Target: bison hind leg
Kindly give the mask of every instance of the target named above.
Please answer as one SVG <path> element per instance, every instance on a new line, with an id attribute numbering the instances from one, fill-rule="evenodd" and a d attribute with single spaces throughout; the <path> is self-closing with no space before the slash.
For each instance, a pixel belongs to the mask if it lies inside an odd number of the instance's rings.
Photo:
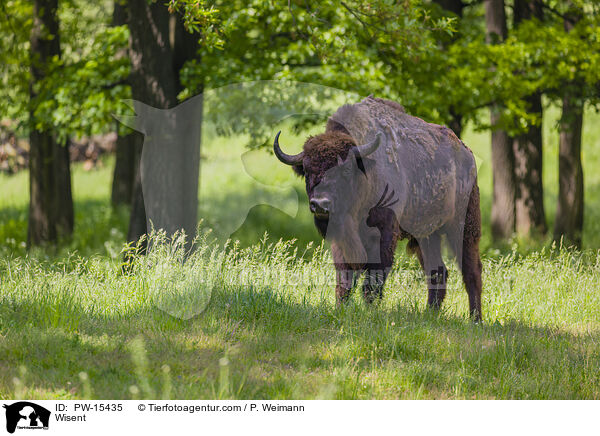
<path id="1" fill-rule="evenodd" d="M 417 240 L 413 237 L 411 237 L 406 247 L 407 254 L 416 256 L 422 269 L 423 268 L 424 269 L 423 257 Z"/>
<path id="2" fill-rule="evenodd" d="M 446 233 L 452 249 L 455 255 L 460 269 L 467 294 L 468 294 L 470 315 L 474 321 L 481 321 L 482 266 L 480 258 L 479 245 L 481 234 L 481 222 L 479 204 L 479 193 L 477 185 L 475 184 L 470 195 L 468 204 L 465 215 L 464 225 L 455 225 Z"/>
<path id="3" fill-rule="evenodd" d="M 468 294 L 470 315 L 474 321 L 478 322 L 482 320 L 481 307 L 482 281 L 481 277 L 482 271 L 482 264 L 480 259 L 478 242 L 464 240 L 466 241 L 463 248 L 462 269 L 463 280 Z"/>
<path id="4" fill-rule="evenodd" d="M 475 184 L 469 198 L 465 222 L 462 252 L 462 262 L 461 269 L 465 286 L 469 299 L 470 314 L 474 321 L 478 322 L 482 320 L 481 305 L 482 283 L 482 264 L 480 259 L 479 244 L 481 233 L 481 223 L 478 186 Z"/>

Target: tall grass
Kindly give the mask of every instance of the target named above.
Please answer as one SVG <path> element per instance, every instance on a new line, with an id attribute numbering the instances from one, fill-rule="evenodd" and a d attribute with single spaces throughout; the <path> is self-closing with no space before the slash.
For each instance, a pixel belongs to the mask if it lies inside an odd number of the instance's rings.
<path id="1" fill-rule="evenodd" d="M 20 392 L 27 397 L 62 398 L 156 398 L 474 398 L 599 398 L 600 353 L 598 329 L 600 325 L 600 255 L 554 249 L 523 257 L 514 252 L 499 259 L 484 258 L 484 325 L 473 325 L 467 318 L 467 298 L 456 270 L 451 270 L 448 298 L 441 313 L 430 313 L 425 306 L 425 283 L 414 261 L 399 262 L 394 273 L 398 278 L 387 286 L 383 302 L 373 307 L 364 304 L 357 290 L 347 307 L 335 309 L 333 287 L 327 284 L 333 272 L 328 252 L 318 247 L 309 257 L 301 258 L 293 241 L 268 242 L 247 248 L 211 246 L 204 238 L 197 239 L 198 250 L 180 258 L 181 238 L 169 241 L 158 233 L 150 244 L 155 247 L 149 256 L 133 256 L 131 269 L 124 271 L 120 264 L 105 257 L 69 258 L 60 265 L 31 257 L 0 260 L 2 291 L 0 295 L 0 397 L 12 397 Z M 155 295 L 156 273 L 165 274 L 165 268 L 173 268 L 186 286 L 165 295 Z M 19 375 L 19 365 L 27 366 L 26 378 Z M 273 275 L 267 280 L 259 279 L 266 271 Z"/>

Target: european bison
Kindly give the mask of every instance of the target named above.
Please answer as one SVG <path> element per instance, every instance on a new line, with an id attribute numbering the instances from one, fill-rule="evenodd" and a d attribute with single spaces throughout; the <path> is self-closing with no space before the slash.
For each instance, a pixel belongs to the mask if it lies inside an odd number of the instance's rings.
<path id="1" fill-rule="evenodd" d="M 358 276 L 364 272 L 363 296 L 369 303 L 382 296 L 382 289 L 393 262 L 396 245 L 399 239 L 410 238 L 406 250 L 416 255 L 428 279 L 428 305 L 435 309 L 439 308 L 446 294 L 447 270 L 441 257 L 441 243 L 444 236 L 458 261 L 469 298 L 470 313 L 474 320 L 481 321 L 481 264 L 479 252 L 481 229 L 479 198 L 475 160 L 472 153 L 449 128 L 429 123 L 407 114 L 402 106 L 390 100 L 368 97 L 357 104 L 341 106 L 329 119 L 324 133 L 307 139 L 300 154 L 286 155 L 279 146 L 279 132 L 274 142 L 274 153 L 280 161 L 293 167 L 294 171 L 305 179 L 310 208 L 318 231 L 331 242 L 332 254 L 337 274 L 336 297 L 339 305 L 347 299 Z"/>

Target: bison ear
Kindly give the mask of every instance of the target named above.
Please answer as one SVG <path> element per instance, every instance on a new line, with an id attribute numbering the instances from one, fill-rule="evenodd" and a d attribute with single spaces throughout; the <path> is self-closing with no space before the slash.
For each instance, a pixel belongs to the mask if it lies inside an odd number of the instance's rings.
<path id="1" fill-rule="evenodd" d="M 305 176 L 304 168 L 303 165 L 293 165 L 292 168 L 293 170 L 298 176 L 303 177 Z"/>
<path id="2" fill-rule="evenodd" d="M 357 166 L 359 169 L 367 177 L 368 174 L 372 173 L 372 172 L 375 168 L 375 160 L 368 158 L 358 157 L 357 160 Z"/>

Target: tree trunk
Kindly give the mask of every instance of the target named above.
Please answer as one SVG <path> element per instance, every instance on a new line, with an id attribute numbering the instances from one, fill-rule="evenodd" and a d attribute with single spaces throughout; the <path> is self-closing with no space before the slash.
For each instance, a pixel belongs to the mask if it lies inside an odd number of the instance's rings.
<path id="1" fill-rule="evenodd" d="M 535 115 L 540 120 L 538 125 L 529 125 L 526 132 L 516 136 L 513 141 L 513 150 L 515 162 L 516 191 L 515 212 L 515 227 L 518 234 L 524 236 L 530 236 L 536 234 L 544 234 L 547 230 L 543 199 L 542 166 L 543 162 L 542 155 L 542 110 L 541 93 L 537 92 L 526 98 L 530 113 Z M 535 0 L 515 0 L 514 7 L 514 26 L 517 27 L 521 22 L 534 18 L 543 19 L 541 3 Z"/>
<path id="2" fill-rule="evenodd" d="M 142 135 L 138 132 L 122 133 L 119 128 L 119 124 L 117 122 L 117 135 L 115 159 L 111 196 L 111 202 L 113 206 L 122 205 L 131 205 L 132 201 L 135 178 L 135 174 L 143 141 Z M 120 0 L 115 0 L 113 12 L 112 23 L 115 27 L 127 24 L 127 10 Z M 118 54 L 120 56 L 127 56 L 126 52 Z"/>
<path id="3" fill-rule="evenodd" d="M 179 117 L 176 120 L 186 132 L 185 139 L 180 146 L 176 162 L 180 172 L 179 182 L 183 188 L 181 192 L 181 218 L 177 225 L 184 229 L 188 238 L 188 248 L 196 233 L 198 221 L 200 161 L 200 152 L 203 112 L 203 95 L 193 96 L 194 102 L 185 112 L 183 119 Z M 186 62 L 197 56 L 199 35 L 191 33 L 185 30 L 182 18 L 172 15 L 171 20 L 173 59 L 173 68 L 176 80 L 176 93 L 182 92 L 184 85 L 181 81 L 180 72 Z M 195 120 L 190 127 L 189 120 Z M 203 92 L 203 88 L 198 91 Z"/>
<path id="4" fill-rule="evenodd" d="M 143 134 L 134 131 L 127 134 L 118 133 L 116 144 L 116 155 L 112 186 L 111 199 L 113 206 L 122 205 L 132 205 L 133 192 L 137 168 L 143 142 Z"/>
<path id="5" fill-rule="evenodd" d="M 179 93 L 184 90 L 184 86 L 181 82 L 180 77 L 180 71 L 186 62 L 197 57 L 199 34 L 193 34 L 185 30 L 182 18 L 176 15 L 170 15 L 170 40 L 173 53 L 173 70 L 175 75 L 176 85 L 176 92 Z"/>
<path id="6" fill-rule="evenodd" d="M 441 8 L 452 13 L 460 18 L 462 18 L 465 5 L 462 0 L 434 0 Z M 462 124 L 463 118 L 461 114 L 456 112 L 454 108 L 451 106 L 450 111 L 451 118 L 449 122 L 449 126 L 460 139 L 462 132 Z M 458 38 L 459 34 L 455 32 L 451 37 L 450 42 L 454 42 Z M 444 40 L 442 40 L 443 47 L 447 47 L 448 43 Z"/>
<path id="7" fill-rule="evenodd" d="M 455 134 L 458 138 L 461 138 L 462 130 L 463 127 L 462 122 L 463 118 L 462 115 L 454 113 L 452 110 L 451 113 L 452 118 L 449 125 L 450 128 Z"/>
<path id="8" fill-rule="evenodd" d="M 547 230 L 543 200 L 542 167 L 542 125 L 530 125 L 526 132 L 515 137 L 513 141 L 513 150 L 515 158 L 516 193 L 516 222 L 515 226 L 518 234 L 525 236 L 537 234 L 544 234 Z M 541 94 L 537 93 L 527 98 L 530 105 L 530 112 L 536 114 L 541 120 L 542 114 Z"/>
<path id="9" fill-rule="evenodd" d="M 555 223 L 554 228 L 554 239 L 558 241 L 563 237 L 565 243 L 580 248 L 582 240 L 584 202 L 583 177 L 583 172 L 581 160 L 581 148 L 583 113 L 582 108 L 572 101 L 568 96 L 563 99 L 562 113 L 560 124 L 559 151 L 559 189 Z"/>
<path id="10" fill-rule="evenodd" d="M 177 104 L 175 88 L 175 82 L 172 69 L 172 55 L 169 40 L 169 13 L 167 7 L 159 2 L 150 3 L 145 0 L 130 0 L 128 4 L 128 23 L 130 32 L 129 43 L 129 49 L 132 66 L 130 78 L 133 99 L 157 108 L 166 109 Z M 127 241 L 136 242 L 147 232 L 146 219 L 141 181 L 138 170 L 134 181 L 132 207 Z M 139 164 L 141 156 L 141 149 L 134 158 Z"/>
<path id="11" fill-rule="evenodd" d="M 493 196 L 491 216 L 491 228 L 493 239 L 507 239 L 514 233 L 515 227 L 515 190 L 514 157 L 511 141 L 511 139 L 505 130 L 498 129 L 492 131 L 491 135 L 493 184 Z M 490 109 L 491 115 L 491 125 L 493 129 L 498 123 L 499 115 L 497 106 Z"/>
<path id="12" fill-rule="evenodd" d="M 543 19 L 543 1 L 539 0 L 515 0 L 513 10 L 513 22 L 516 28 L 522 21 L 527 20 L 534 18 L 541 20 Z"/>
<path id="13" fill-rule="evenodd" d="M 30 199 L 27 243 L 29 247 L 47 242 L 54 242 L 61 238 L 72 234 L 74 224 L 69 155 L 67 144 L 62 145 L 57 142 L 54 132 L 34 128 L 35 124 L 34 107 L 30 111 L 30 159 L 29 163 Z M 36 85 L 46 79 L 51 60 L 55 56 L 60 56 L 59 23 L 57 14 L 58 0 L 34 0 L 33 5 L 33 23 L 30 40 L 31 60 L 31 74 L 30 95 L 31 101 L 36 98 Z"/>
<path id="14" fill-rule="evenodd" d="M 179 80 L 179 71 L 184 62 L 194 56 L 197 48 L 197 39 L 185 32 L 180 19 L 170 15 L 166 6 L 159 2 L 150 4 L 145 0 L 129 0 L 128 21 L 130 30 L 129 49 L 132 62 L 131 80 L 132 98 L 155 108 L 166 109 L 176 106 L 178 102 L 177 95 L 184 88 Z M 147 221 L 140 175 L 137 170 L 133 191 L 134 195 L 128 237 L 128 241 L 136 241 L 147 232 Z M 198 163 L 193 154 L 187 156 L 174 156 L 173 159 L 183 160 L 181 171 L 178 175 L 185 186 L 190 173 L 198 174 L 198 167 L 193 171 L 188 171 L 187 166 Z M 195 205 L 194 216 L 196 218 L 198 176 L 195 177 L 195 186 L 190 186 L 184 192 L 194 195 Z M 141 153 L 134 157 L 138 163 L 141 157 Z M 191 234 L 195 231 L 195 219 Z M 187 231 L 188 224 L 182 222 Z"/>
<path id="15" fill-rule="evenodd" d="M 568 93 L 563 97 L 562 112 L 560 123 L 559 152 L 559 190 L 554 228 L 554 239 L 558 241 L 562 238 L 566 244 L 573 245 L 581 249 L 582 239 L 584 208 L 584 187 L 583 172 L 581 160 L 581 149 L 583 114 L 583 106 L 577 103 L 577 99 Z M 576 9 L 569 20 L 565 20 L 565 30 L 569 31 L 573 28 L 574 23 L 581 17 Z M 571 84 L 564 89 L 577 89 L 576 84 Z"/>
<path id="16" fill-rule="evenodd" d="M 498 44 L 505 40 L 507 35 L 507 27 L 504 0 L 484 0 L 485 8 L 485 17 L 487 32 L 486 31 L 487 42 L 491 44 Z"/>
<path id="17" fill-rule="evenodd" d="M 508 133 L 498 127 L 502 106 L 495 105 L 490 108 L 492 159 L 493 181 L 493 198 L 491 216 L 491 226 L 492 234 L 495 239 L 508 238 L 515 232 L 515 190 L 514 155 L 511 141 Z M 485 15 L 487 31 L 487 40 L 489 44 L 495 44 L 503 42 L 507 35 L 507 29 L 504 0 L 485 0 Z"/>
<path id="18" fill-rule="evenodd" d="M 55 217 L 55 222 L 57 229 L 57 233 L 59 237 L 66 237 L 72 235 L 74 227 L 74 208 L 72 194 L 72 187 L 70 165 L 69 141 L 67 139 L 67 143 L 62 145 L 56 142 L 54 149 L 54 173 L 56 178 L 55 197 L 56 212 Z"/>

